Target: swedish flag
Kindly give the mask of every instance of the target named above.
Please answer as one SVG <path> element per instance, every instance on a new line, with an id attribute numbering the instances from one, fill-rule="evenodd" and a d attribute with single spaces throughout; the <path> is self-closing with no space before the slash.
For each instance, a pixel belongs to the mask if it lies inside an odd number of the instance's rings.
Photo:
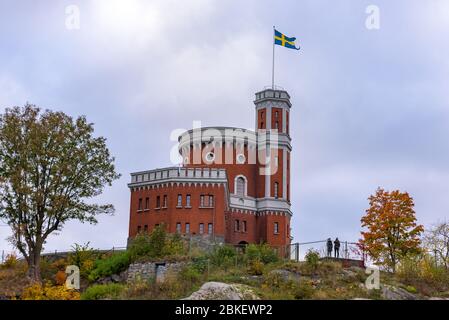
<path id="1" fill-rule="evenodd" d="M 299 50 L 300 49 L 299 45 L 297 48 L 294 43 L 296 39 L 295 37 L 290 38 L 285 36 L 285 35 L 280 32 L 276 30 L 273 31 L 275 31 L 274 36 L 274 44 L 282 46 L 287 48 Z"/>

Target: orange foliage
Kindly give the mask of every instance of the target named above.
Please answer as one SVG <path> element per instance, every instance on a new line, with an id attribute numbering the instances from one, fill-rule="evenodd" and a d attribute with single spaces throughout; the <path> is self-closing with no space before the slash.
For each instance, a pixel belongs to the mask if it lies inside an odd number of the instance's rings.
<path id="1" fill-rule="evenodd" d="M 60 270 L 56 273 L 55 277 L 55 281 L 57 285 L 61 285 L 65 284 L 67 277 L 67 273 L 66 275 L 65 271 Z"/>
<path id="2" fill-rule="evenodd" d="M 362 227 L 368 228 L 366 232 L 361 231 L 362 237 L 359 241 L 360 247 L 373 258 L 376 263 L 389 268 L 395 273 L 397 263 L 402 257 L 419 252 L 420 238 L 420 234 L 425 230 L 421 224 L 417 226 L 413 199 L 407 192 L 403 193 L 397 190 L 391 192 L 378 188 L 375 195 L 373 195 L 368 198 L 370 206 L 366 211 L 366 215 L 361 219 Z"/>

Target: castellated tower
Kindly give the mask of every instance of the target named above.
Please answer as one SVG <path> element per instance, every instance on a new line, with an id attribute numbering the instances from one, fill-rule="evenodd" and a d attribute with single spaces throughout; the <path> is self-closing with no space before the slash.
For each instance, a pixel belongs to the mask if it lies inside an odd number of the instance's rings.
<path id="1" fill-rule="evenodd" d="M 290 164 L 291 142 L 289 133 L 290 95 L 284 90 L 267 89 L 256 93 L 255 104 L 255 131 L 232 127 L 206 127 L 189 130 L 179 137 L 179 152 L 183 159 L 183 166 L 137 172 L 131 174 L 131 183 L 128 185 L 131 191 L 130 219 L 129 234 L 130 239 L 140 232 L 150 232 L 157 225 L 164 225 L 168 232 L 177 232 L 187 237 L 213 242 L 220 242 L 241 246 L 251 243 L 268 243 L 284 256 L 288 254 L 291 240 L 290 221 L 292 214 L 290 207 Z"/>

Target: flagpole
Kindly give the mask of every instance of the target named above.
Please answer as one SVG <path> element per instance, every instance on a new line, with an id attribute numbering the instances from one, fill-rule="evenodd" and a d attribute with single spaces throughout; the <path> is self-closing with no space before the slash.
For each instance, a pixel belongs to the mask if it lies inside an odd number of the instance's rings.
<path id="1" fill-rule="evenodd" d="M 275 26 L 273 26 L 273 40 L 272 38 L 273 44 L 272 65 L 272 87 L 273 91 L 275 88 L 274 81 L 274 77 L 275 59 Z"/>

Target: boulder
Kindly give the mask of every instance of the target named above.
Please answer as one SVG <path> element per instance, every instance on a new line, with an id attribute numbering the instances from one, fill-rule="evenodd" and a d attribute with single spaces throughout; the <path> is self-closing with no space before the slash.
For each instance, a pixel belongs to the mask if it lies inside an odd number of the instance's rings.
<path id="1" fill-rule="evenodd" d="M 218 282 L 205 282 L 199 290 L 193 293 L 188 297 L 182 300 L 255 300 L 259 299 L 254 293 L 251 288 L 245 285 L 237 284 L 229 284 Z"/>
<path id="2" fill-rule="evenodd" d="M 401 288 L 392 286 L 390 285 L 382 285 L 381 288 L 381 295 L 383 299 L 390 300 L 415 300 L 419 299 L 417 296 Z"/>
<path id="3" fill-rule="evenodd" d="M 289 281 L 299 281 L 300 277 L 300 274 L 292 272 L 292 271 L 281 269 L 277 269 L 270 271 L 269 275 L 274 275 L 279 276 L 282 280 L 286 282 Z"/>

